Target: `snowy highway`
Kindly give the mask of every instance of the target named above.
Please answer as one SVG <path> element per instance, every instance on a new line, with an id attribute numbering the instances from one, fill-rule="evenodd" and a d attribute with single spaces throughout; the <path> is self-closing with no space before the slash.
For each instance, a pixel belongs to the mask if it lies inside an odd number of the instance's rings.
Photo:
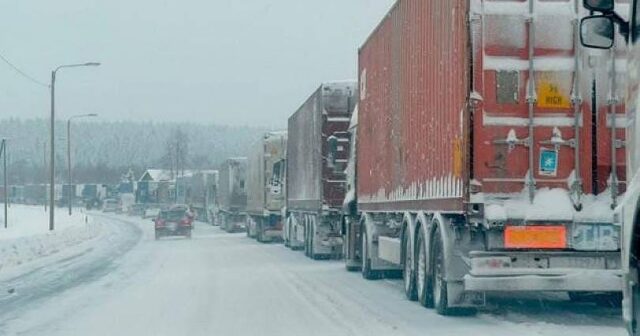
<path id="1" fill-rule="evenodd" d="M 106 230 L 99 239 L 67 256 L 63 255 L 13 278 L 0 278 L 0 335 L 497 335 L 605 335 L 610 336 L 625 335 L 619 309 L 572 303 L 562 294 L 548 294 L 543 297 L 521 296 L 517 298 L 494 296 L 489 299 L 489 305 L 475 317 L 443 317 L 404 298 L 401 280 L 364 281 L 358 273 L 347 273 L 340 261 L 312 261 L 299 252 L 291 251 L 280 244 L 260 244 L 242 234 L 229 234 L 207 224 L 197 223 L 193 239 L 170 238 L 154 241 L 152 222 L 132 217 L 96 215 L 94 220 Z"/>

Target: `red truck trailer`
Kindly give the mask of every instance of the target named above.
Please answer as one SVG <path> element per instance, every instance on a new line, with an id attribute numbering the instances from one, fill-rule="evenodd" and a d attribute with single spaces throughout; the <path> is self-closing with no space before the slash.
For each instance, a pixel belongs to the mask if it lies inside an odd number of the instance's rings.
<path id="1" fill-rule="evenodd" d="M 347 162 L 349 145 L 347 131 L 351 115 L 356 102 L 358 84 L 354 81 L 323 83 L 288 120 L 288 137 L 286 159 L 287 164 L 286 181 L 286 209 L 287 217 L 284 233 L 285 244 L 293 248 L 304 248 L 306 255 L 312 258 L 338 256 L 342 254 L 342 240 L 340 227 L 341 205 L 345 195 L 345 179 L 344 168 Z M 335 150 L 329 158 L 329 148 L 333 142 Z"/>
<path id="2" fill-rule="evenodd" d="M 582 51 L 578 37 L 579 18 L 584 14 L 578 0 L 399 0 L 359 50 L 359 99 L 356 143 L 353 193 L 345 201 L 344 239 L 348 269 L 358 263 L 365 278 L 378 278 L 383 271 L 402 270 L 407 297 L 447 315 L 483 304 L 486 291 L 567 291 L 573 299 L 594 292 L 603 293 L 599 298 L 618 297 L 621 287 L 619 227 L 613 223 L 613 208 L 624 189 L 624 125 L 615 121 L 624 117 L 624 111 L 600 83 L 594 84 L 594 61 Z"/>

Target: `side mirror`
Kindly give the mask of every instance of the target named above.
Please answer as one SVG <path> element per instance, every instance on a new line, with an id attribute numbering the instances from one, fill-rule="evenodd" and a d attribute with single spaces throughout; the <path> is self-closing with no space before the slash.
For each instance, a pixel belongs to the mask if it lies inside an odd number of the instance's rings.
<path id="1" fill-rule="evenodd" d="M 614 43 L 615 26 L 612 18 L 605 16 L 591 16 L 581 19 L 580 32 L 581 44 L 586 47 L 600 49 L 611 49 Z"/>
<path id="2" fill-rule="evenodd" d="M 338 139 L 336 136 L 332 135 L 327 138 L 328 147 L 327 164 L 329 168 L 334 168 L 336 163 L 337 155 L 338 143 Z"/>
<path id="3" fill-rule="evenodd" d="M 583 2 L 583 6 L 587 9 L 593 11 L 597 11 L 605 13 L 608 13 L 614 10 L 614 0 L 584 0 Z"/>

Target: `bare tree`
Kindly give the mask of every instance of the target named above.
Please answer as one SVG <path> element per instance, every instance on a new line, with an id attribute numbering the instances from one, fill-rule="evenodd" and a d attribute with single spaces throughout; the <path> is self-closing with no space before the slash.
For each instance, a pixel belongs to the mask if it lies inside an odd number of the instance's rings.
<path id="1" fill-rule="evenodd" d="M 184 132 L 180 127 L 176 127 L 167 140 L 165 150 L 165 154 L 162 161 L 164 162 L 166 168 L 170 169 L 171 173 L 173 177 L 181 175 L 184 175 L 185 170 L 188 165 L 189 149 L 189 137 L 188 133 Z"/>

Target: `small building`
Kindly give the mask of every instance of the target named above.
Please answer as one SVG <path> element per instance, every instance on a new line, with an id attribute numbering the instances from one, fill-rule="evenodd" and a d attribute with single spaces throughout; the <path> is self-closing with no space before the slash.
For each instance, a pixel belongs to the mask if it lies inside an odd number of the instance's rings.
<path id="1" fill-rule="evenodd" d="M 171 193 L 175 185 L 175 179 L 174 174 L 170 170 L 156 169 L 147 169 L 138 180 L 138 187 L 136 191 L 136 203 L 155 204 L 167 204 L 172 203 L 175 198 Z"/>

